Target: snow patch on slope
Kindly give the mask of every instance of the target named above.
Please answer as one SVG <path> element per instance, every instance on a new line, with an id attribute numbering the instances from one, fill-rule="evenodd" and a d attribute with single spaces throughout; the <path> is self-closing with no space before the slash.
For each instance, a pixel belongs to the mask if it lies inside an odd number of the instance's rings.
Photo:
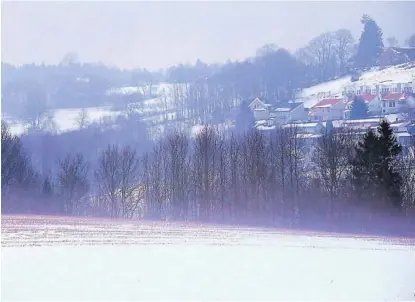
<path id="1" fill-rule="evenodd" d="M 391 84 L 415 82 L 415 63 L 408 63 L 405 64 L 394 66 L 380 70 L 379 68 L 374 68 L 371 70 L 363 73 L 360 77 L 358 81 L 352 82 L 351 76 L 346 76 L 335 80 L 322 83 L 302 90 L 297 96 L 297 101 L 304 101 L 306 107 L 308 108 L 314 106 L 321 98 L 336 97 L 341 97 L 343 92 L 346 87 L 355 88 L 362 86 L 373 86 L 383 84 Z"/>

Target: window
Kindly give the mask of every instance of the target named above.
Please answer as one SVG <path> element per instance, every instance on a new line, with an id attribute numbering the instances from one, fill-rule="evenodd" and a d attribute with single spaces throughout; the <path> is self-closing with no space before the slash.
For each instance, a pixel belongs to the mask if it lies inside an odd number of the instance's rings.
<path id="1" fill-rule="evenodd" d="M 392 92 L 396 93 L 397 91 L 398 93 L 398 89 L 399 88 L 396 87 L 392 88 Z"/>
<path id="2" fill-rule="evenodd" d="M 371 92 L 372 95 L 375 95 L 376 93 L 376 89 L 372 89 Z"/>
<path id="3" fill-rule="evenodd" d="M 360 95 L 361 93 L 360 89 L 359 91 L 358 89 L 356 92 L 356 95 Z"/>

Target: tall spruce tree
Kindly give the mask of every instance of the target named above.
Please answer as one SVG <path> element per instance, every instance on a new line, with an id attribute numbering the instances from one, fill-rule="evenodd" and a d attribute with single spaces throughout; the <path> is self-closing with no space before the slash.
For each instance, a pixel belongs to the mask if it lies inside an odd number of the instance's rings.
<path id="1" fill-rule="evenodd" d="M 368 107 L 367 105 L 361 97 L 355 96 L 352 104 L 351 109 L 350 115 L 351 119 L 359 119 L 366 118 L 368 115 Z"/>
<path id="2" fill-rule="evenodd" d="M 368 67 L 375 66 L 379 57 L 382 52 L 384 47 L 383 40 L 383 35 L 382 31 L 375 21 L 371 17 L 367 15 L 363 15 L 361 22 L 364 26 L 360 39 L 356 56 L 354 62 L 355 60 L 356 67 Z"/>
<path id="3" fill-rule="evenodd" d="M 353 184 L 359 198 L 366 201 L 379 203 L 379 206 L 393 206 L 396 208 L 401 208 L 401 189 L 402 179 L 395 167 L 396 159 L 403 149 L 394 135 L 389 123 L 385 120 L 380 123 L 376 133 L 370 130 L 358 144 L 355 149 L 356 153 L 355 157 L 352 163 Z"/>
<path id="4" fill-rule="evenodd" d="M 249 102 L 245 101 L 243 102 L 242 102 L 239 108 L 239 111 L 236 117 L 235 125 L 236 131 L 243 133 L 243 132 L 248 131 L 254 127 L 255 123 L 255 119 L 253 113 L 249 107 Z"/>

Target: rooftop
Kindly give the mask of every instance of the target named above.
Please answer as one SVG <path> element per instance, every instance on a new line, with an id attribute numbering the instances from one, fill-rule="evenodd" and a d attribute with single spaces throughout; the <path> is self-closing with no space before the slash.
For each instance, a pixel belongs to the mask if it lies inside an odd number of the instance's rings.
<path id="1" fill-rule="evenodd" d="M 324 99 L 319 102 L 315 105 L 312 107 L 316 108 L 319 108 L 330 107 L 340 102 L 343 99 L 335 98 L 331 98 L 329 99 Z"/>

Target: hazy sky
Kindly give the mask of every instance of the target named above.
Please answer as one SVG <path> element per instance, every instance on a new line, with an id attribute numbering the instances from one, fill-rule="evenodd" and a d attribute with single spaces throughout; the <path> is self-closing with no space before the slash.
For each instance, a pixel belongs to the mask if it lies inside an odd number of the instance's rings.
<path id="1" fill-rule="evenodd" d="M 58 63 L 67 52 L 76 52 L 80 60 L 86 62 L 101 62 L 126 68 L 141 67 L 155 69 L 182 62 L 195 62 L 197 58 L 209 63 L 226 61 L 227 58 L 242 59 L 254 54 L 256 49 L 266 43 L 274 43 L 281 47 L 293 50 L 304 45 L 313 37 L 323 32 L 343 28 L 350 29 L 356 38 L 360 37 L 361 28 L 360 19 L 363 13 L 371 15 L 383 30 L 385 38 L 393 34 L 401 43 L 415 31 L 415 2 L 340 2 L 336 1 L 328 2 L 103 2 L 34 2 L 2 2 L 1 24 L 2 42 L 2 61 L 19 64 L 32 62 Z"/>

